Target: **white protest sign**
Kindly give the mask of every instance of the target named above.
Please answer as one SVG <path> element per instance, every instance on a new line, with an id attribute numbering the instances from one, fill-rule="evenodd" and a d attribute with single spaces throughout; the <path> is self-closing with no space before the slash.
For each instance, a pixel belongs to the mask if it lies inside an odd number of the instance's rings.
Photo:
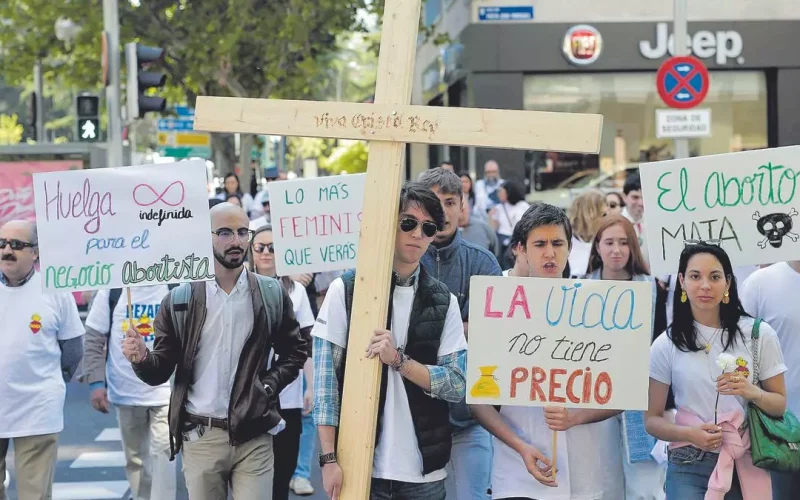
<path id="1" fill-rule="evenodd" d="M 469 343 L 467 374 L 467 403 L 518 406 L 543 406 L 551 404 L 569 407 L 628 410 L 645 410 L 648 404 L 649 354 L 652 326 L 652 283 L 596 280 L 573 280 L 482 276 L 471 278 L 470 288 Z"/>
<path id="2" fill-rule="evenodd" d="M 189 161 L 179 163 L 33 174 L 33 179 L 43 287 L 46 291 L 79 291 L 214 279 L 205 161 Z"/>
<path id="3" fill-rule="evenodd" d="M 357 174 L 275 182 L 268 184 L 277 273 L 282 277 L 294 274 L 342 270 L 356 267 L 356 261 L 366 174 Z"/>
<path id="4" fill-rule="evenodd" d="M 642 164 L 640 169 L 645 210 L 646 234 L 651 270 L 654 275 L 674 274 L 677 270 L 679 258 L 687 240 L 716 240 L 729 255 L 734 266 L 756 265 L 800 258 L 800 237 L 794 228 L 800 208 L 798 185 L 800 178 L 800 147 L 792 146 Z"/>

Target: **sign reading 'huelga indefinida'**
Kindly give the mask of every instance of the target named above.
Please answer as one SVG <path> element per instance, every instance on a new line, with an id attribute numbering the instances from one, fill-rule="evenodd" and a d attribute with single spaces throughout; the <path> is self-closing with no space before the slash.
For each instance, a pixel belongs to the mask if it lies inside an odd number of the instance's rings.
<path id="1" fill-rule="evenodd" d="M 800 147 L 793 146 L 674 160 L 641 165 L 642 192 L 645 205 L 645 223 L 651 270 L 654 275 L 672 274 L 677 272 L 680 253 L 686 245 L 701 240 L 720 245 L 729 255 L 734 266 L 765 264 L 800 258 L 800 236 L 797 230 L 800 206 Z"/>
<path id="2" fill-rule="evenodd" d="M 207 280 L 213 278 L 213 259 L 205 164 L 200 160 L 179 163 L 34 174 L 33 179 L 43 287 L 45 291 L 78 291 Z"/>

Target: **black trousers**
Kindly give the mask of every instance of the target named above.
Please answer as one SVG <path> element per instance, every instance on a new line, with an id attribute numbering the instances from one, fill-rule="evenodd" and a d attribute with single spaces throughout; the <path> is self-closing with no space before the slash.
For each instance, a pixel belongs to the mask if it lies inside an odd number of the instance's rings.
<path id="1" fill-rule="evenodd" d="M 280 414 L 286 424 L 286 428 L 275 436 L 273 440 L 274 460 L 273 500 L 289 500 L 289 484 L 296 468 L 297 464 L 302 426 L 301 422 L 302 414 L 302 409 L 281 409 Z"/>

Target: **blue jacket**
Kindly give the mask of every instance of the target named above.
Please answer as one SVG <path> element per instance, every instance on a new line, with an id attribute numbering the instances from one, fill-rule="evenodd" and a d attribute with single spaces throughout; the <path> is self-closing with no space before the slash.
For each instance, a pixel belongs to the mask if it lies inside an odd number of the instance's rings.
<path id="1" fill-rule="evenodd" d="M 462 238 L 460 231 L 456 231 L 453 241 L 447 246 L 440 248 L 430 245 L 427 251 L 422 257 L 421 262 L 430 275 L 445 284 L 457 299 L 461 310 L 462 321 L 467 322 L 469 314 L 469 289 L 471 276 L 502 276 L 502 271 L 495 256 L 486 249 L 473 245 Z M 476 424 L 465 401 L 450 405 L 450 420 L 452 425 L 458 428 L 465 428 Z"/>

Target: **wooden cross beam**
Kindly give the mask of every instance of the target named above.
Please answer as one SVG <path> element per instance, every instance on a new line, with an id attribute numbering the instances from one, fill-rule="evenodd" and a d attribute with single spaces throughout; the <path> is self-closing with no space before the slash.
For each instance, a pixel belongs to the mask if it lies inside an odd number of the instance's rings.
<path id="1" fill-rule="evenodd" d="M 243 99 L 203 97 L 197 99 L 194 129 L 203 131 L 359 139 L 370 140 L 352 319 L 350 327 L 338 444 L 338 456 L 344 475 L 343 490 L 340 497 L 344 500 L 367 500 L 370 488 L 381 371 L 378 359 L 364 359 L 364 351 L 375 328 L 386 324 L 400 189 L 403 182 L 405 143 L 409 142 L 587 153 L 598 153 L 601 135 L 602 116 L 598 115 L 416 106 L 410 106 L 414 62 L 421 0 L 386 0 L 382 31 L 374 104 Z"/>

